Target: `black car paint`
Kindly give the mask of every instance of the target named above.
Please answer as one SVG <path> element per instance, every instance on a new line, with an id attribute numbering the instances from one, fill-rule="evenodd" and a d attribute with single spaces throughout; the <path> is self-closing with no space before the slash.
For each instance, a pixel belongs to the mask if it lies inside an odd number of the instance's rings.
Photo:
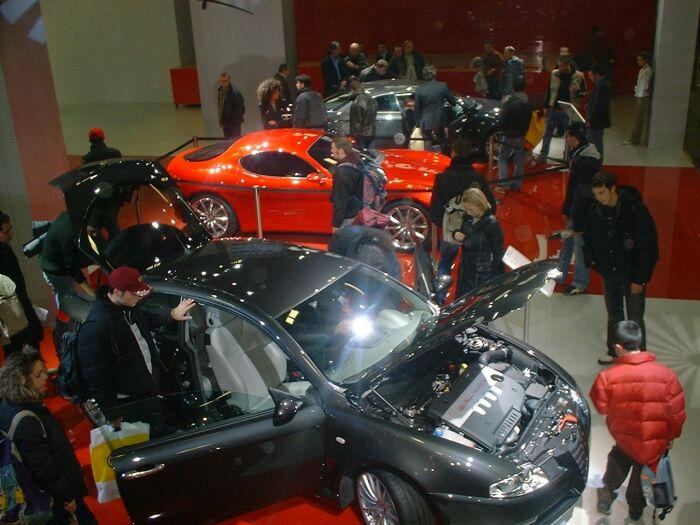
<path id="1" fill-rule="evenodd" d="M 255 267 L 263 266 L 263 259 L 280 258 L 290 264 L 302 254 L 309 264 L 297 276 L 301 282 L 318 271 L 327 281 L 359 264 L 312 250 L 259 241 L 220 240 L 179 255 L 174 263 L 163 262 L 147 272 L 146 279 L 159 292 L 188 297 L 232 311 L 257 324 L 280 344 L 312 385 L 298 414 L 287 424 L 274 427 L 271 410 L 251 416 L 223 422 L 119 450 L 111 458 L 128 511 L 136 523 L 207 523 L 301 493 L 319 493 L 338 499 L 344 479 L 353 479 L 359 472 L 376 468 L 390 470 L 418 488 L 445 523 L 457 523 L 469 519 L 473 523 L 532 521 L 538 516 L 557 515 L 574 503 L 570 499 L 581 490 L 586 477 L 566 453 L 560 454 L 549 467 L 555 475 L 547 486 L 531 494 L 507 500 L 495 500 L 487 496 L 490 484 L 515 472 L 514 464 L 508 458 L 460 445 L 404 425 L 399 417 L 382 417 L 359 402 L 370 389 L 387 389 L 394 377 L 416 377 L 416 389 L 460 351 L 455 340 L 464 327 L 485 318 L 469 311 L 480 299 L 487 306 L 497 298 L 484 291 L 479 299 L 466 299 L 445 311 L 434 330 L 413 343 L 412 351 L 405 352 L 404 357 L 345 390 L 329 383 L 306 353 L 267 312 L 276 304 L 262 298 L 266 293 L 290 304 L 315 288 L 308 282 L 293 284 L 284 278 L 285 287 L 263 287 L 264 281 L 250 274 L 252 297 L 227 280 L 214 275 L 216 269 L 258 255 Z M 78 216 L 95 204 L 95 180 L 103 169 L 112 180 L 124 183 L 143 182 L 177 192 L 173 185 L 153 163 L 137 161 L 129 171 L 130 161 L 117 161 L 118 169 L 107 163 L 74 172 L 53 182 L 65 192 L 76 233 L 86 231 Z M 522 350 L 522 359 L 534 359 L 574 389 L 574 380 L 548 357 L 520 342 L 489 330 L 488 335 Z M 584 405 L 578 431 L 587 441 L 579 447 L 587 454 L 588 413 Z M 125 473 L 154 470 L 164 464 L 164 469 L 149 476 L 127 479 Z M 277 264 L 265 277 L 283 275 L 284 265 Z M 198 223 L 191 226 L 196 236 Z"/>

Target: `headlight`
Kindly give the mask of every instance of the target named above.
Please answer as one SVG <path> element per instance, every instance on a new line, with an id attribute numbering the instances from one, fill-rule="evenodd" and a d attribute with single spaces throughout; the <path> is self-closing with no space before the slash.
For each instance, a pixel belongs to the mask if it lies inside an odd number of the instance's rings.
<path id="1" fill-rule="evenodd" d="M 494 483 L 490 487 L 490 496 L 499 499 L 521 496 L 532 492 L 545 486 L 549 481 L 546 475 L 540 467 L 528 463 L 520 466 L 520 472 Z"/>

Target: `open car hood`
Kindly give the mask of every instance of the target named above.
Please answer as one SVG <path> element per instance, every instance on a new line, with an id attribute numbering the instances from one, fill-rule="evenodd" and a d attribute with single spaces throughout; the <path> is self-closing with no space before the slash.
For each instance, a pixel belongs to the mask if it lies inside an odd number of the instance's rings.
<path id="1" fill-rule="evenodd" d="M 548 280 L 559 275 L 557 268 L 557 261 L 551 260 L 544 260 L 531 263 L 496 277 L 470 293 L 459 298 L 441 310 L 439 320 L 437 325 L 438 329 L 449 326 L 489 322 L 523 307 Z"/>
<path id="2" fill-rule="evenodd" d="M 143 272 L 156 266 L 174 261 L 207 244 L 211 238 L 166 171 L 158 162 L 145 160 L 120 160 L 88 164 L 66 173 L 52 180 L 51 184 L 63 192 L 75 237 L 81 250 L 102 267 L 110 270 L 123 265 L 133 266 Z"/>

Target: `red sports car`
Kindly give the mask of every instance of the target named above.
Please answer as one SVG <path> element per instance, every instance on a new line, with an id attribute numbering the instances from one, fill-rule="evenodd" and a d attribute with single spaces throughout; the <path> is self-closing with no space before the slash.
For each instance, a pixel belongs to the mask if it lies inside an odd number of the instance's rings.
<path id="1" fill-rule="evenodd" d="M 331 138 L 320 131 L 301 129 L 281 129 L 250 133 L 233 143 L 223 142 L 182 152 L 169 163 L 168 171 L 178 182 L 181 189 L 212 235 L 216 237 L 257 231 L 256 190 L 259 198 L 262 232 L 277 232 L 331 233 L 331 201 L 332 171 L 336 163 L 330 156 Z M 362 152 L 363 157 L 375 155 L 387 175 L 388 196 L 383 211 L 393 218 L 388 228 L 400 249 L 412 248 L 415 238 L 427 237 L 429 226 L 428 209 L 434 176 L 448 167 L 449 159 L 441 154 L 401 149 L 376 152 Z"/>

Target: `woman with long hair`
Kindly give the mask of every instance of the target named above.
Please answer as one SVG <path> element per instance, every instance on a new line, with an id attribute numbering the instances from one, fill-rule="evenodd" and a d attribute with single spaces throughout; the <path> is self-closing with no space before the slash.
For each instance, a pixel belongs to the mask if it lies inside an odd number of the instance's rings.
<path id="1" fill-rule="evenodd" d="M 269 78 L 262 81 L 257 89 L 257 93 L 263 125 L 265 129 L 274 129 L 287 127 L 291 127 L 291 114 L 283 110 L 280 99 L 281 97 L 281 85 L 279 81 L 273 78 Z"/>
<path id="2" fill-rule="evenodd" d="M 476 288 L 493 277 L 504 272 L 504 265 L 502 261 L 504 253 L 504 237 L 502 228 L 492 211 L 488 200 L 482 191 L 477 188 L 468 188 L 462 195 L 462 205 L 466 212 L 461 229 L 453 234 L 454 238 L 462 243 L 462 255 L 457 288 L 458 297 Z"/>
<path id="3" fill-rule="evenodd" d="M 69 525 L 76 522 L 80 525 L 96 525 L 97 521 L 82 499 L 88 494 L 81 467 L 71 445 L 58 422 L 43 403 L 48 383 L 48 373 L 40 353 L 35 349 L 26 346 L 6 358 L 4 365 L 0 370 L 0 428 L 7 433 L 15 416 L 20 417 L 11 440 L 20 453 L 24 465 L 31 474 L 35 483 L 53 498 L 53 516 L 47 525 Z M 25 410 L 28 414 L 17 416 Z"/>

